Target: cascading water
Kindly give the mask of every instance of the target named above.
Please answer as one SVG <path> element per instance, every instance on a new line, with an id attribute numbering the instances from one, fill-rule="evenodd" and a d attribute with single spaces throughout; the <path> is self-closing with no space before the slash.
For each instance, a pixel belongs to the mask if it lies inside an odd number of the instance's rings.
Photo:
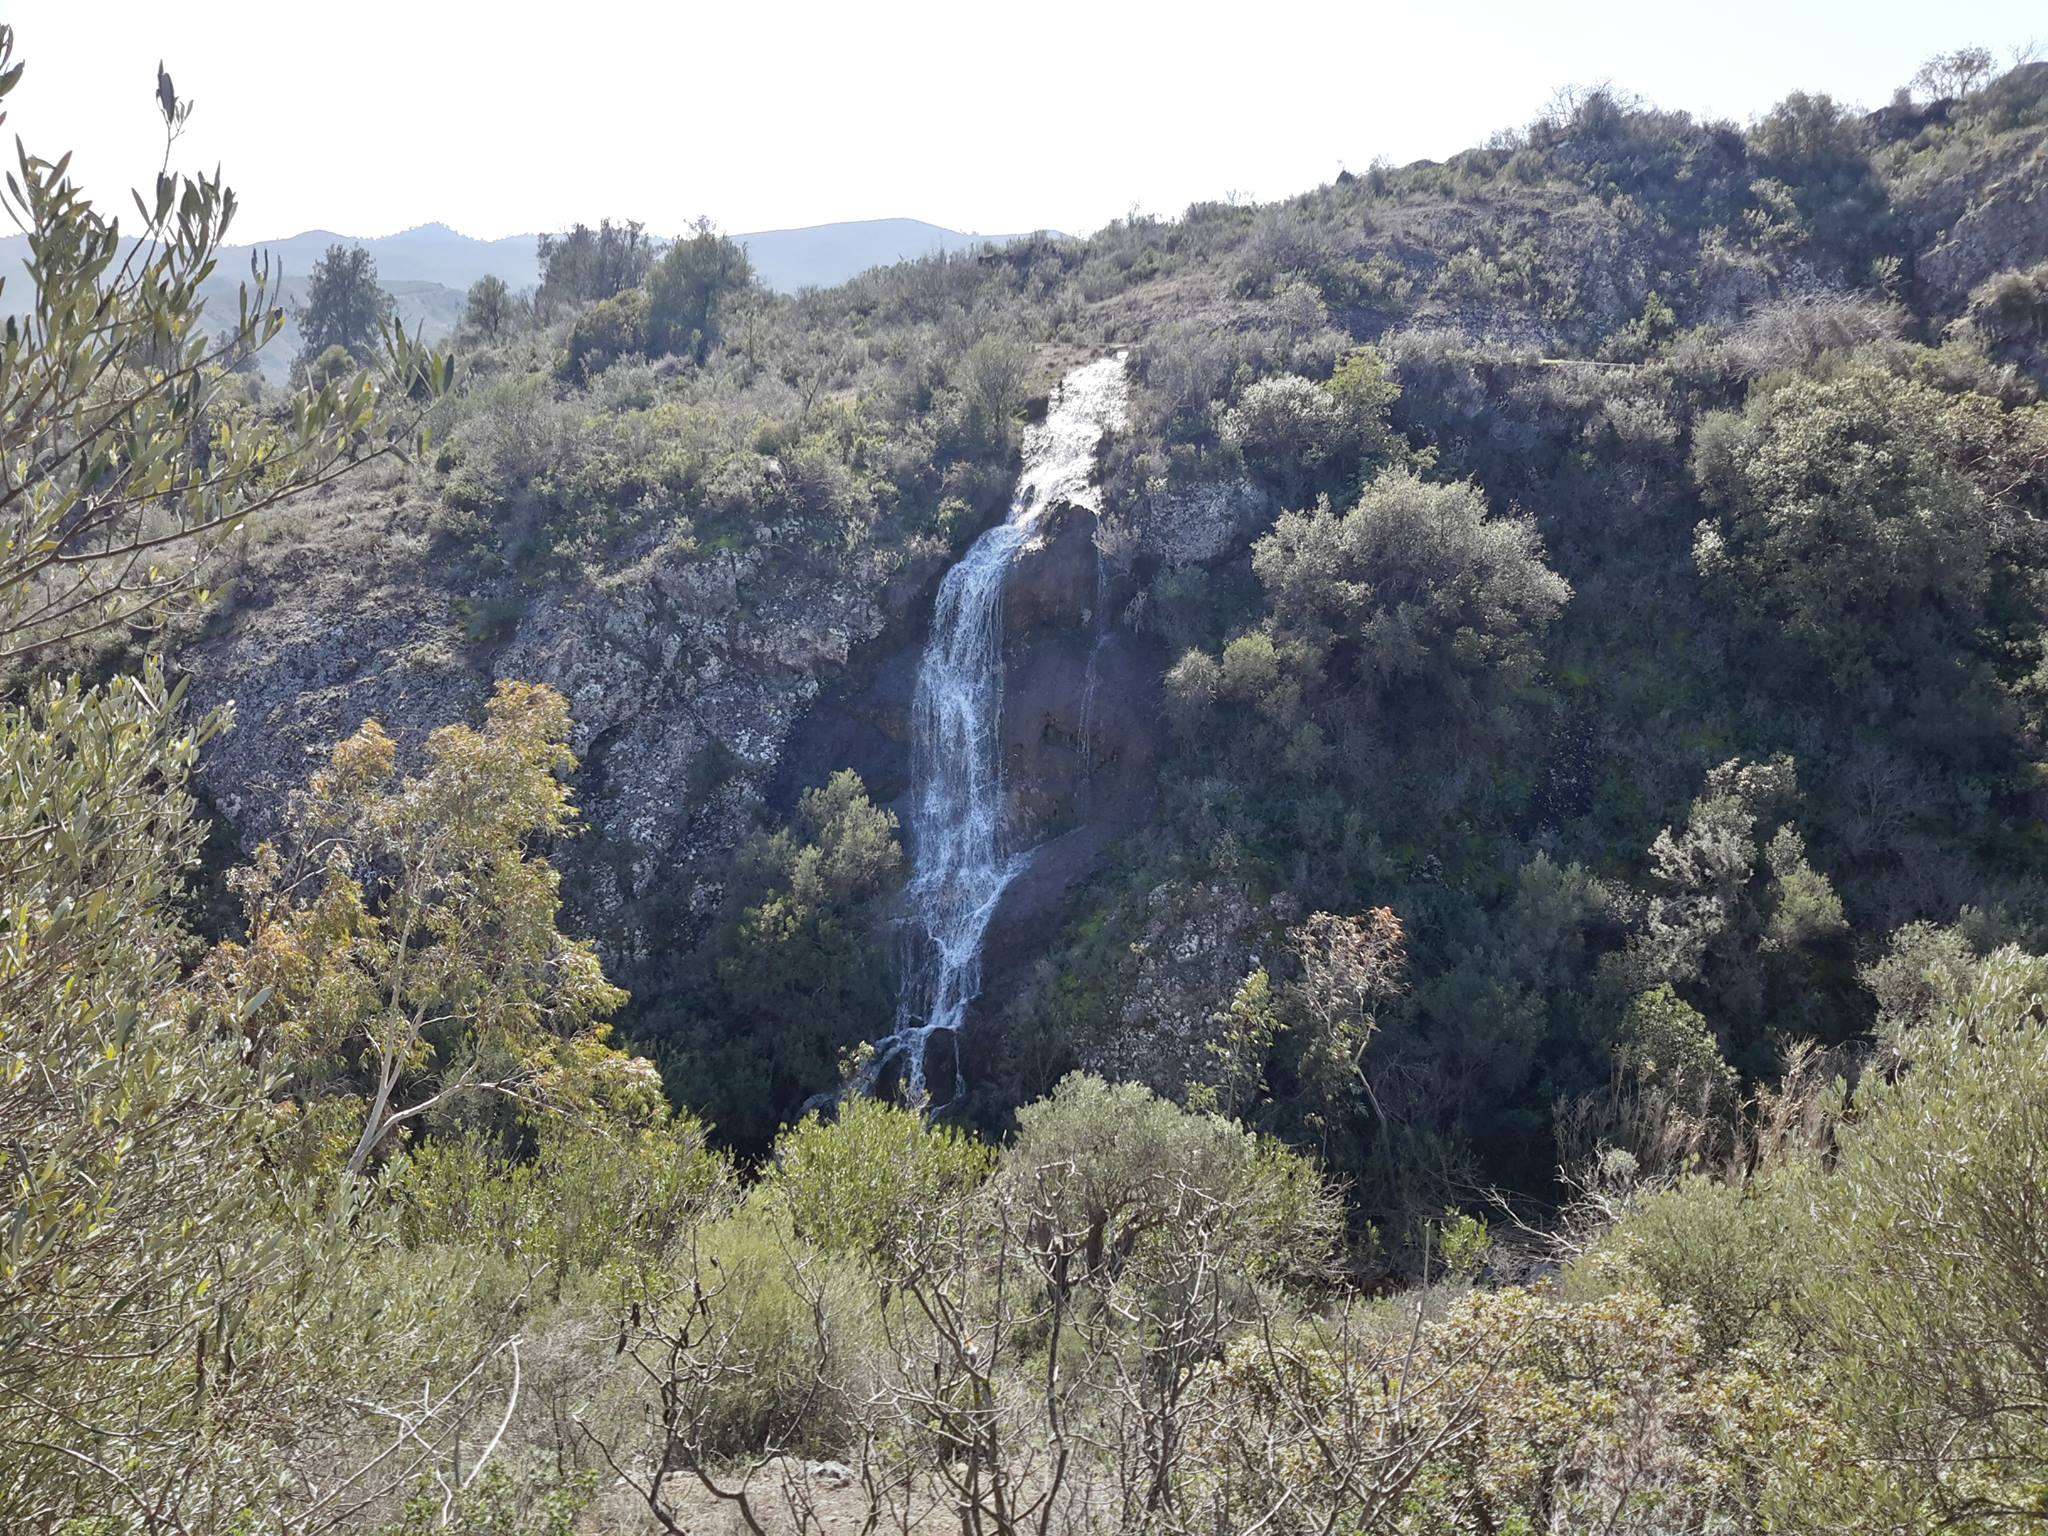
<path id="1" fill-rule="evenodd" d="M 925 1095 L 927 1046 L 935 1032 L 956 1032 L 979 989 L 982 940 L 1000 897 L 1029 856 L 1005 847 L 998 739 L 1002 699 L 1002 598 L 1007 567 L 1046 508 L 1060 501 L 1100 511 L 1092 480 L 1096 453 L 1105 432 L 1122 424 L 1128 394 L 1122 354 L 1079 367 L 1061 380 L 1043 423 L 1026 431 L 1022 472 L 1007 520 L 985 532 L 942 580 L 913 696 L 912 792 L 909 831 L 912 852 L 902 985 L 893 1033 L 877 1045 L 876 1069 L 900 1059 L 909 1096 Z"/>

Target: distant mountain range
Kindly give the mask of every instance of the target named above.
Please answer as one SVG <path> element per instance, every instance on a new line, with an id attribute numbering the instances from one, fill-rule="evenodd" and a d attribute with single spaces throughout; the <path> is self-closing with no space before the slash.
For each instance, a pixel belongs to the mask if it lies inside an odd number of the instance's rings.
<path id="1" fill-rule="evenodd" d="M 493 240 L 475 239 L 437 222 L 386 236 L 359 238 L 319 229 L 251 245 L 223 247 L 217 274 L 207 287 L 207 297 L 232 310 L 236 286 L 247 278 L 252 254 L 264 250 L 284 276 L 277 292 L 288 310 L 303 299 L 307 279 L 317 261 L 335 244 L 365 246 L 376 263 L 380 284 L 393 295 L 396 313 L 431 341 L 447 333 L 459 319 L 467 287 L 485 275 L 496 275 L 517 291 L 538 284 L 537 236 L 519 235 Z M 1016 234 L 976 235 L 910 219 L 879 219 L 738 234 L 763 284 L 780 292 L 836 285 L 875 267 L 936 253 L 969 250 L 1025 237 Z M 0 238 L 0 275 L 8 279 L 0 300 L 0 315 L 25 313 L 30 296 L 22 266 L 27 254 L 26 236 Z M 296 327 L 291 325 L 260 359 L 265 374 L 281 378 L 298 346 Z"/>
<path id="2" fill-rule="evenodd" d="M 745 246 L 757 273 L 768 288 L 791 293 L 801 288 L 834 286 L 875 267 L 937 253 L 974 249 L 987 244 L 1006 244 L 1029 236 L 1021 233 L 988 235 L 968 234 L 912 219 L 881 219 L 740 234 L 733 238 Z"/>
<path id="3" fill-rule="evenodd" d="M 980 235 L 960 232 L 914 219 L 879 219 L 738 234 L 733 237 L 747 248 L 758 275 L 768 287 L 782 292 L 841 283 L 873 267 L 939 252 L 959 251 L 1021 238 L 1014 234 Z M 332 244 L 361 244 L 372 254 L 383 283 L 432 283 L 463 290 L 483 275 L 497 275 L 515 289 L 532 287 L 539 281 L 536 235 L 518 235 L 495 240 L 477 240 L 436 222 L 389 236 L 361 239 L 319 229 L 260 244 L 293 275 L 304 276 Z M 227 255 L 239 271 L 251 248 L 232 248 Z"/>
<path id="4" fill-rule="evenodd" d="M 534 287 L 538 283 L 537 236 L 528 234 L 484 241 L 435 222 L 387 236 L 361 238 L 319 229 L 252 245 L 223 247 L 220 274 L 239 282 L 254 251 L 267 251 L 286 276 L 288 289 L 304 279 L 332 244 L 365 246 L 377 264 L 380 281 L 396 294 L 403 285 L 433 284 L 462 291 L 484 275 L 497 275 L 515 289 Z M 982 235 L 966 233 L 912 219 L 878 219 L 737 234 L 734 238 L 746 247 L 761 281 L 776 291 L 793 292 L 806 286 L 834 286 L 874 267 L 935 253 L 965 250 L 1024 238 L 1015 234 Z M 10 278 L 3 308 L 16 314 L 27 307 L 16 275 L 28 249 L 26 236 L 0 238 L 0 273 Z"/>

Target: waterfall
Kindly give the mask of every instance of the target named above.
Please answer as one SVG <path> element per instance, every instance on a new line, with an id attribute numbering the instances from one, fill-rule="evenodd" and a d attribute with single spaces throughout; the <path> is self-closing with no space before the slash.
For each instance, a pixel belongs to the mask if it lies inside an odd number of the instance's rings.
<path id="1" fill-rule="evenodd" d="M 1000 898 L 1029 855 L 1006 847 L 999 741 L 1003 686 L 1002 601 L 1007 567 L 1046 508 L 1061 501 L 1100 511 L 1092 471 L 1103 434 L 1122 423 L 1127 391 L 1122 354 L 1076 368 L 1060 382 L 1043 423 L 1026 430 L 1022 472 L 1006 521 L 987 530 L 942 580 L 915 686 L 912 713 L 912 788 L 908 831 L 911 848 L 902 986 L 892 1034 L 878 1043 L 876 1068 L 900 1058 L 911 1098 L 924 1096 L 927 1046 L 935 1032 L 956 1032 L 979 989 L 982 940 Z"/>

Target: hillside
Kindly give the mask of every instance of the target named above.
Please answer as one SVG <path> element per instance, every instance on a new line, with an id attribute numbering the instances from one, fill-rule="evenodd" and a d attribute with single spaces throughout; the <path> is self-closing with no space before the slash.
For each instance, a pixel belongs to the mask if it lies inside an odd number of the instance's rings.
<path id="1" fill-rule="evenodd" d="M 1612 975 L 1661 900 L 1642 863 L 1662 828 L 1683 828 L 1718 763 L 1797 758 L 1799 798 L 1771 802 L 1838 889 L 1847 919 L 1804 956 L 1693 982 L 1730 990 L 1716 1028 L 1745 1072 L 1771 1059 L 1781 991 L 1828 1041 L 1869 1026 L 1855 971 L 1900 924 L 1977 909 L 2031 912 L 2031 876 L 1995 833 L 2036 814 L 1985 727 L 1927 721 L 1871 737 L 1854 702 L 1817 716 L 1790 652 L 1758 668 L 1752 622 L 1715 604 L 1694 565 L 1696 430 L 1772 369 L 1868 355 L 1863 367 L 1957 371 L 1996 401 L 2032 398 L 2024 376 L 1960 341 L 1932 349 L 1987 265 L 1971 251 L 2001 199 L 2023 201 L 2043 117 L 2038 65 L 1970 105 L 1968 117 L 1789 120 L 1750 134 L 1590 100 L 1578 121 L 1537 124 L 1521 145 L 1354 179 L 1267 209 L 1209 207 L 1076 240 L 1016 244 L 997 262 L 932 257 L 771 309 L 700 371 L 630 366 L 565 383 L 555 362 L 567 321 L 482 356 L 426 479 L 304 510 L 238 557 L 231 607 L 192 658 L 202 698 L 236 697 L 251 720 L 205 770 L 221 807 L 248 837 L 265 826 L 307 753 L 373 713 L 411 740 L 495 676 L 551 681 L 572 701 L 591 837 L 567 852 L 577 920 L 601 937 L 636 997 L 637 1030 L 675 1052 L 677 1090 L 765 1133 L 870 1026 L 851 1002 L 803 1067 L 743 1029 L 716 1051 L 769 1052 L 768 1078 L 697 1070 L 701 1010 L 735 1006 L 694 993 L 728 900 L 727 859 L 841 767 L 887 804 L 907 794 L 908 682 L 944 553 L 1001 507 L 1007 449 L 980 391 L 1047 388 L 1063 360 L 1129 346 L 1138 389 L 1130 431 L 1110 448 L 1106 516 L 1064 524 L 1014 575 L 1004 764 L 1020 846 L 1043 845 L 992 930 L 1001 1017 L 967 1033 L 990 1114 L 1051 1081 L 1026 1050 L 1179 1088 L 1206 1019 L 1292 909 L 1384 902 L 1408 921 L 1418 975 L 1381 1050 L 1408 1055 L 1419 1131 L 1478 1142 L 1493 1173 L 1538 1180 L 1548 1161 L 1545 1102 L 1593 1086 L 1604 1047 L 1584 1010 L 1594 971 Z M 1229 644 L 1226 665 L 1266 629 L 1250 554 L 1277 514 L 1328 494 L 1346 508 L 1376 463 L 1472 483 L 1494 516 L 1518 515 L 1572 597 L 1543 621 L 1542 661 L 1501 680 L 1419 667 L 1372 683 L 1300 677 L 1283 712 L 1249 696 L 1227 735 L 1296 743 L 1255 766 L 1178 732 L 1180 654 Z M 1873 823 L 1869 784 L 1956 782 L 1939 755 L 1969 739 L 1988 795 Z M 1316 386 L 1361 342 L 1376 346 L 1388 423 L 1356 439 Z M 1562 880 L 1583 927 L 1544 936 L 1580 958 L 1519 970 L 1534 880 Z M 1212 956 L 1198 975 L 1114 958 L 1187 943 Z M 2023 265 L 2048 249 L 1999 225 L 1989 259 Z M 1515 1022 L 1471 1015 L 1473 990 L 1509 988 Z M 1091 640 L 1097 560 L 1116 620 Z M 2025 363 L 2026 331 L 1971 332 Z M 1083 723 L 1083 672 L 1114 692 Z M 865 360 L 840 350 L 850 323 L 872 337 Z M 1977 212 L 1944 226 L 1921 212 L 1934 204 Z M 731 447 L 728 416 L 759 446 Z"/>
<path id="2" fill-rule="evenodd" d="M 142 1521 L 213 1536 L 273 1524 L 496 1536 L 715 1528 L 1166 1535 L 1385 1531 L 2000 1535 L 2037 1526 L 2048 1481 L 2048 63 L 1945 80 L 1872 114 L 1796 93 L 1747 127 L 1657 109 L 1606 89 L 1444 161 L 1385 166 L 1261 206 L 1210 204 L 992 247 L 906 220 L 724 238 L 707 229 L 659 251 L 593 239 L 542 302 L 465 322 L 449 304 L 461 242 L 430 229 L 379 274 L 439 316 L 460 366 L 403 354 L 375 386 L 342 370 L 291 406 L 247 381 L 163 364 L 175 328 L 144 289 L 123 376 L 166 414 L 121 453 L 31 444 L 69 525 L 13 547 L 62 553 L 113 571 L 97 602 L 159 579 L 160 518 L 186 516 L 190 582 L 133 618 L 42 631 L 72 613 L 55 553 L 17 582 L 25 677 L 0 738 L 0 874 L 55 963 L 1 966 L 24 1069 L 0 1076 L 0 1143 L 63 1150 L 19 1165 L 23 1339 L 0 1375 L 0 1519 L 54 1520 L 118 1489 Z"/>

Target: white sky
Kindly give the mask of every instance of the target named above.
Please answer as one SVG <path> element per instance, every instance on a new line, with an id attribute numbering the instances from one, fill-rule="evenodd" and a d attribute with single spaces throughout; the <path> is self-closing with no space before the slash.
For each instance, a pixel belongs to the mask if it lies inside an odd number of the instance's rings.
<path id="1" fill-rule="evenodd" d="M 1797 87 L 1880 106 L 1929 53 L 1977 42 L 2003 52 L 2048 33 L 2042 0 L 1616 0 L 1472 0 L 1451 4 L 1270 0 L 1230 7 L 1089 0 L 858 3 L 362 0 L 340 5 L 300 0 L 9 0 L 27 72 L 7 124 L 39 155 L 74 149 L 76 171 L 103 204 L 152 176 L 158 147 L 152 85 L 160 56 L 196 109 L 179 157 L 187 167 L 223 165 L 243 204 L 237 239 L 280 237 L 316 226 L 368 237 L 435 220 L 486 238 L 626 215 L 671 233 L 701 212 L 732 232 L 867 217 L 911 216 L 969 231 L 1090 230 L 1134 207 L 1171 215 L 1198 198 L 1289 195 L 1375 159 L 1442 158 L 1535 114 L 1557 86 L 1611 80 L 1664 106 L 1742 121 Z"/>

